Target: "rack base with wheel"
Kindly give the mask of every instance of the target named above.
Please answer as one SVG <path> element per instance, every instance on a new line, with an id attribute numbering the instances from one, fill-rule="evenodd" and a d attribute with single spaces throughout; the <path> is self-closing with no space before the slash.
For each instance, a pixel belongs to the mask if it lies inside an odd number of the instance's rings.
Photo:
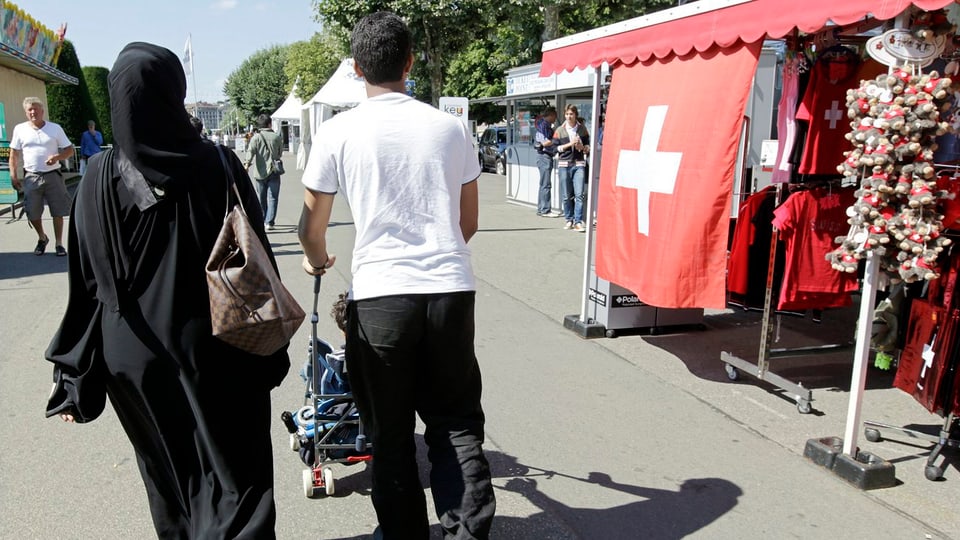
<path id="1" fill-rule="evenodd" d="M 883 438 L 881 430 L 894 431 L 912 438 L 934 443 L 926 462 L 924 472 L 924 476 L 931 481 L 936 481 L 942 479 L 944 471 L 944 465 L 937 465 L 938 460 L 945 448 L 960 448 L 960 424 L 956 415 L 951 413 L 946 417 L 938 435 L 933 435 L 915 430 L 871 421 L 864 421 L 864 433 L 867 440 L 871 442 L 880 442 Z"/>

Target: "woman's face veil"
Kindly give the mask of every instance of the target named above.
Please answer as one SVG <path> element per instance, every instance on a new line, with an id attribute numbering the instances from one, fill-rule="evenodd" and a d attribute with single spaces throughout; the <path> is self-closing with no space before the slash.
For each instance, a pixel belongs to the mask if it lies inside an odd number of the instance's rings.
<path id="1" fill-rule="evenodd" d="M 168 191 L 178 183 L 185 180 L 191 170 L 191 149 L 203 141 L 190 123 L 184 104 L 186 93 L 186 78 L 179 58 L 168 49 L 147 43 L 135 42 L 127 45 L 120 53 L 108 77 L 111 106 L 111 119 L 115 142 L 118 149 L 150 183 L 163 187 Z"/>

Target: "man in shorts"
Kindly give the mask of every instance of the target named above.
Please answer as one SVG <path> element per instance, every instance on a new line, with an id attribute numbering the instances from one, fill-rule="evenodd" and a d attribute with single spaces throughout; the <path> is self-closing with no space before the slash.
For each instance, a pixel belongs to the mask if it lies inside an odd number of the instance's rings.
<path id="1" fill-rule="evenodd" d="M 56 255 L 64 257 L 67 253 L 62 244 L 63 226 L 63 217 L 69 215 L 70 201 L 60 169 L 60 161 L 74 156 L 74 147 L 58 124 L 44 120 L 44 105 L 38 97 L 26 97 L 22 103 L 28 120 L 14 127 L 11 140 L 10 171 L 13 188 L 24 192 L 24 208 L 28 218 L 38 236 L 38 242 L 33 253 L 43 255 L 49 242 L 42 223 L 43 206 L 45 202 L 49 207 L 54 227 Z M 22 180 L 18 177 L 21 164 L 25 173 Z"/>

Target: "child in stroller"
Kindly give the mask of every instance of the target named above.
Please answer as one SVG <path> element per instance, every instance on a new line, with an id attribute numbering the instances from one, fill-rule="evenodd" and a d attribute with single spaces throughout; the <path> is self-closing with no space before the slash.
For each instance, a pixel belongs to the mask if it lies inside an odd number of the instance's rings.
<path id="1" fill-rule="evenodd" d="M 296 411 L 284 411 L 280 416 L 290 435 L 291 449 L 299 452 L 302 461 L 310 467 L 303 472 L 304 493 L 309 498 L 316 496 L 321 490 L 330 496 L 335 493 L 333 469 L 327 465 L 332 463 L 353 464 L 370 461 L 372 457 L 372 445 L 367 441 L 360 418 L 351 394 L 347 378 L 343 349 L 336 350 L 327 342 L 317 337 L 317 307 L 320 283 L 320 275 L 315 280 L 311 340 L 308 346 L 308 356 L 300 374 L 305 383 L 305 405 Z M 346 294 L 341 293 L 331 312 L 341 330 L 345 330 Z"/>

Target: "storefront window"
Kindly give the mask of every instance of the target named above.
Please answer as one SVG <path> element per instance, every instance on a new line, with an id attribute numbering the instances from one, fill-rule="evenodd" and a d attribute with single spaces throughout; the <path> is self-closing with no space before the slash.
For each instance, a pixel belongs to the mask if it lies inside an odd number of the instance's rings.
<path id="1" fill-rule="evenodd" d="M 510 127 L 511 131 L 511 139 L 514 144 L 518 144 L 533 145 L 536 131 L 536 122 L 543 110 L 552 103 L 545 100 L 539 99 L 537 100 L 521 100 L 516 102 L 513 117 L 515 121 L 511 123 Z"/>

